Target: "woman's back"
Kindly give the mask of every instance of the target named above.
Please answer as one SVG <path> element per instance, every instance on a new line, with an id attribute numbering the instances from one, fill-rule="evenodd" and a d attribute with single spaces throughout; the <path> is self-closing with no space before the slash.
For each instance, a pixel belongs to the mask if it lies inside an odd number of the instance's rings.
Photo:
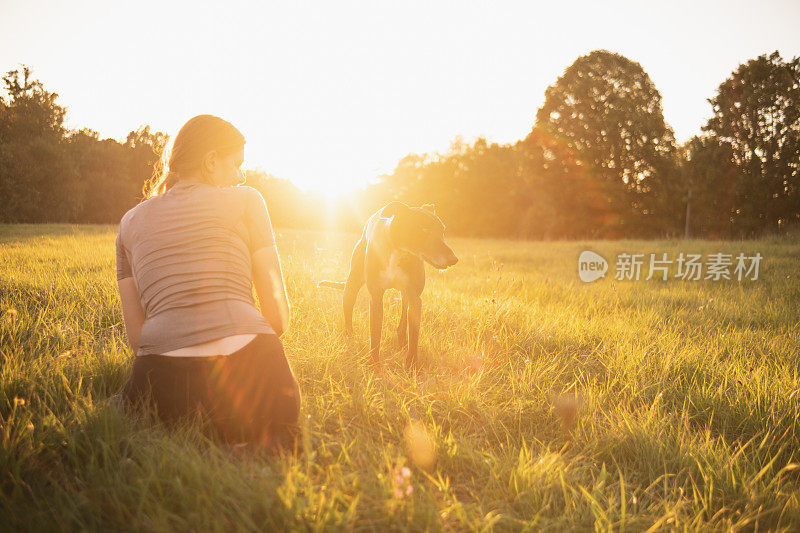
<path id="1" fill-rule="evenodd" d="M 274 239 L 263 199 L 258 192 L 250 187 L 218 187 L 198 181 L 184 180 L 175 184 L 165 193 L 146 200 L 130 210 L 122 218 L 117 239 L 117 278 L 134 277 L 145 316 L 137 355 L 158 354 L 228 336 L 252 333 L 275 333 L 254 303 L 251 282 L 252 269 L 251 254 L 263 246 L 273 246 Z"/>

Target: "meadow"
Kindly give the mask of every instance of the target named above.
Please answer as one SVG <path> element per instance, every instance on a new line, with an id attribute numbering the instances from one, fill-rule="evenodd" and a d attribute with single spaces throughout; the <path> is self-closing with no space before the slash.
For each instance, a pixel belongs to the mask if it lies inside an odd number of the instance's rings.
<path id="1" fill-rule="evenodd" d="M 126 381 L 134 358 L 126 341 L 114 271 L 115 226 L 4 225 L 0 235 L 0 530 L 126 530 L 149 531 L 319 530 L 787 530 L 800 530 L 800 375 L 800 270 L 800 238 L 723 242 L 691 240 L 534 242 L 449 238 L 461 262 L 443 273 L 427 268 L 419 372 L 407 372 L 393 332 L 399 312 L 399 293 L 387 294 L 383 349 L 387 375 L 378 376 L 364 365 L 368 340 L 366 294 L 359 295 L 353 339 L 342 334 L 341 293 L 316 287 L 320 279 L 344 280 L 356 234 L 276 230 L 292 311 L 291 326 L 282 340 L 302 390 L 303 451 L 284 457 L 235 453 L 208 440 L 193 423 L 173 431 L 105 403 Z M 577 278 L 577 257 L 585 249 L 610 259 L 620 253 L 762 253 L 758 280 L 613 280 L 613 272 L 591 284 Z"/>

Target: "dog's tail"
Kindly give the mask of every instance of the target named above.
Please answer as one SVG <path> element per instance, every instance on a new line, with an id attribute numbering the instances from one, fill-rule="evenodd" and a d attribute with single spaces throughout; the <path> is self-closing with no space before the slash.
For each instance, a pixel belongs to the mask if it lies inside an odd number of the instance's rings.
<path id="1" fill-rule="evenodd" d="M 326 280 L 318 282 L 318 287 L 328 287 L 340 290 L 344 290 L 347 282 L 338 282 Z"/>

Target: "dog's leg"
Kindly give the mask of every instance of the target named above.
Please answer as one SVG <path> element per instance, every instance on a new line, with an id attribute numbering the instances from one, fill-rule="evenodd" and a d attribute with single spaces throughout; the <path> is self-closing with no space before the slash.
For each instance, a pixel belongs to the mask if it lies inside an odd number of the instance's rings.
<path id="1" fill-rule="evenodd" d="M 422 305 L 421 297 L 418 296 L 409 298 L 408 307 L 408 353 L 406 361 L 406 368 L 410 368 L 417 365 L 417 357 Z"/>
<path id="2" fill-rule="evenodd" d="M 405 348 L 408 343 L 408 316 L 407 312 L 408 308 L 408 304 L 405 296 L 403 294 L 401 306 L 402 304 L 401 314 L 397 331 L 398 341 L 401 348 Z"/>
<path id="3" fill-rule="evenodd" d="M 353 330 L 352 321 L 353 310 L 359 290 L 364 283 L 364 269 L 366 241 L 362 238 L 355 247 L 351 258 L 350 271 L 345 287 L 343 298 L 343 305 L 345 329 L 347 333 L 352 334 Z"/>
<path id="4" fill-rule="evenodd" d="M 379 366 L 379 354 L 383 314 L 383 297 L 384 291 L 371 293 L 369 310 L 370 320 L 370 353 L 373 366 Z"/>

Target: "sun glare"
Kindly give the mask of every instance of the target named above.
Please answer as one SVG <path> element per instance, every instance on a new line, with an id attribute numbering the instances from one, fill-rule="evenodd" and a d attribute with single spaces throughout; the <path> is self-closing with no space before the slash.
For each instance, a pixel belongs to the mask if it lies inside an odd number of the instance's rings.
<path id="1" fill-rule="evenodd" d="M 302 190 L 320 195 L 329 203 L 338 203 L 342 201 L 353 197 L 357 189 L 357 185 L 346 183 L 346 184 L 326 182 L 327 183 L 314 183 L 305 188 L 302 184 L 298 185 Z"/>

